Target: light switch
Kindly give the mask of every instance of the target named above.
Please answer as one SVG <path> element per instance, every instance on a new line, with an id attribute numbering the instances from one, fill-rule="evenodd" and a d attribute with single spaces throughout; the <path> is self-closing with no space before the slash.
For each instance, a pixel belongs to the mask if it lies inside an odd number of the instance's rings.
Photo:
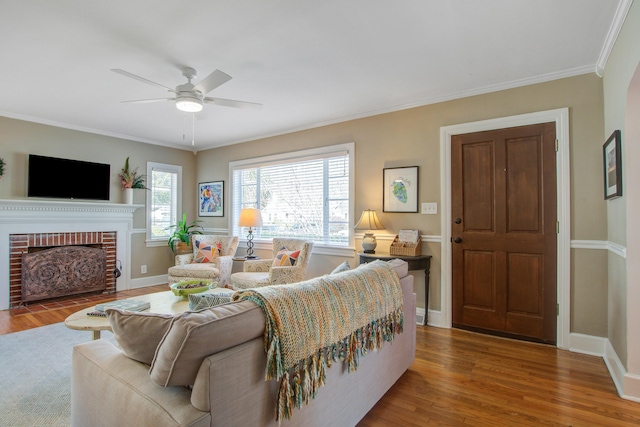
<path id="1" fill-rule="evenodd" d="M 422 203 L 421 206 L 421 213 L 424 214 L 437 214 L 437 204 L 436 202 L 433 202 L 429 203 Z"/>

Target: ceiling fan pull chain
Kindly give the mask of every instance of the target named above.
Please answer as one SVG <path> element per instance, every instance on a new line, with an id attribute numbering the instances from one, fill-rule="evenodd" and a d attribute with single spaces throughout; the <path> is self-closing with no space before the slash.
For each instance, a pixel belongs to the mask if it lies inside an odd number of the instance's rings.
<path id="1" fill-rule="evenodd" d="M 195 113 L 193 113 L 192 116 L 192 146 L 195 146 Z"/>
<path id="2" fill-rule="evenodd" d="M 187 140 L 186 139 L 186 113 L 183 113 L 183 141 Z"/>

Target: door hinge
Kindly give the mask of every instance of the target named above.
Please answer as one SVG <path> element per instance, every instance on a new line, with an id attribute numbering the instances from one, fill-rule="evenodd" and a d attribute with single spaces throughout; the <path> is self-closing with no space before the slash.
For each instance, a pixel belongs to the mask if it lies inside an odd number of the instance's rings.
<path id="1" fill-rule="evenodd" d="M 557 138 L 555 141 L 555 151 L 558 152 L 559 148 L 559 143 Z"/>
<path id="2" fill-rule="evenodd" d="M 559 231 L 560 226 L 559 225 L 559 221 L 556 221 L 556 234 L 559 234 L 560 229 Z"/>
<path id="3" fill-rule="evenodd" d="M 559 316 L 559 304 L 557 304 L 557 316 Z"/>

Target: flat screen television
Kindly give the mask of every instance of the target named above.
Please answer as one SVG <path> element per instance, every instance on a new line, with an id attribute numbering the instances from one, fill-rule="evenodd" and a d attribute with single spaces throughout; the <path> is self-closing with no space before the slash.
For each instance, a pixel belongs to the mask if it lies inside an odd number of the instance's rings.
<path id="1" fill-rule="evenodd" d="M 30 154 L 28 169 L 28 197 L 37 197 L 67 199 L 79 199 L 109 201 L 110 196 L 110 182 L 111 178 L 110 165 L 106 164 L 75 160 L 50 157 Z"/>

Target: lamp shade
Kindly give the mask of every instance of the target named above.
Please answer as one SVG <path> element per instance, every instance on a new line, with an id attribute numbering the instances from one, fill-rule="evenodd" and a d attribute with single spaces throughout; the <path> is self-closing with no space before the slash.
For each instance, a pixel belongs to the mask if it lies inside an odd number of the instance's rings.
<path id="1" fill-rule="evenodd" d="M 238 223 L 238 226 L 243 227 L 259 227 L 263 224 L 260 210 L 255 208 L 245 208 L 241 210 Z"/>
<path id="2" fill-rule="evenodd" d="M 384 227 L 379 220 L 376 214 L 375 210 L 367 209 L 362 212 L 361 218 L 355 226 L 354 229 L 369 230 L 373 230 L 384 229 Z"/>

